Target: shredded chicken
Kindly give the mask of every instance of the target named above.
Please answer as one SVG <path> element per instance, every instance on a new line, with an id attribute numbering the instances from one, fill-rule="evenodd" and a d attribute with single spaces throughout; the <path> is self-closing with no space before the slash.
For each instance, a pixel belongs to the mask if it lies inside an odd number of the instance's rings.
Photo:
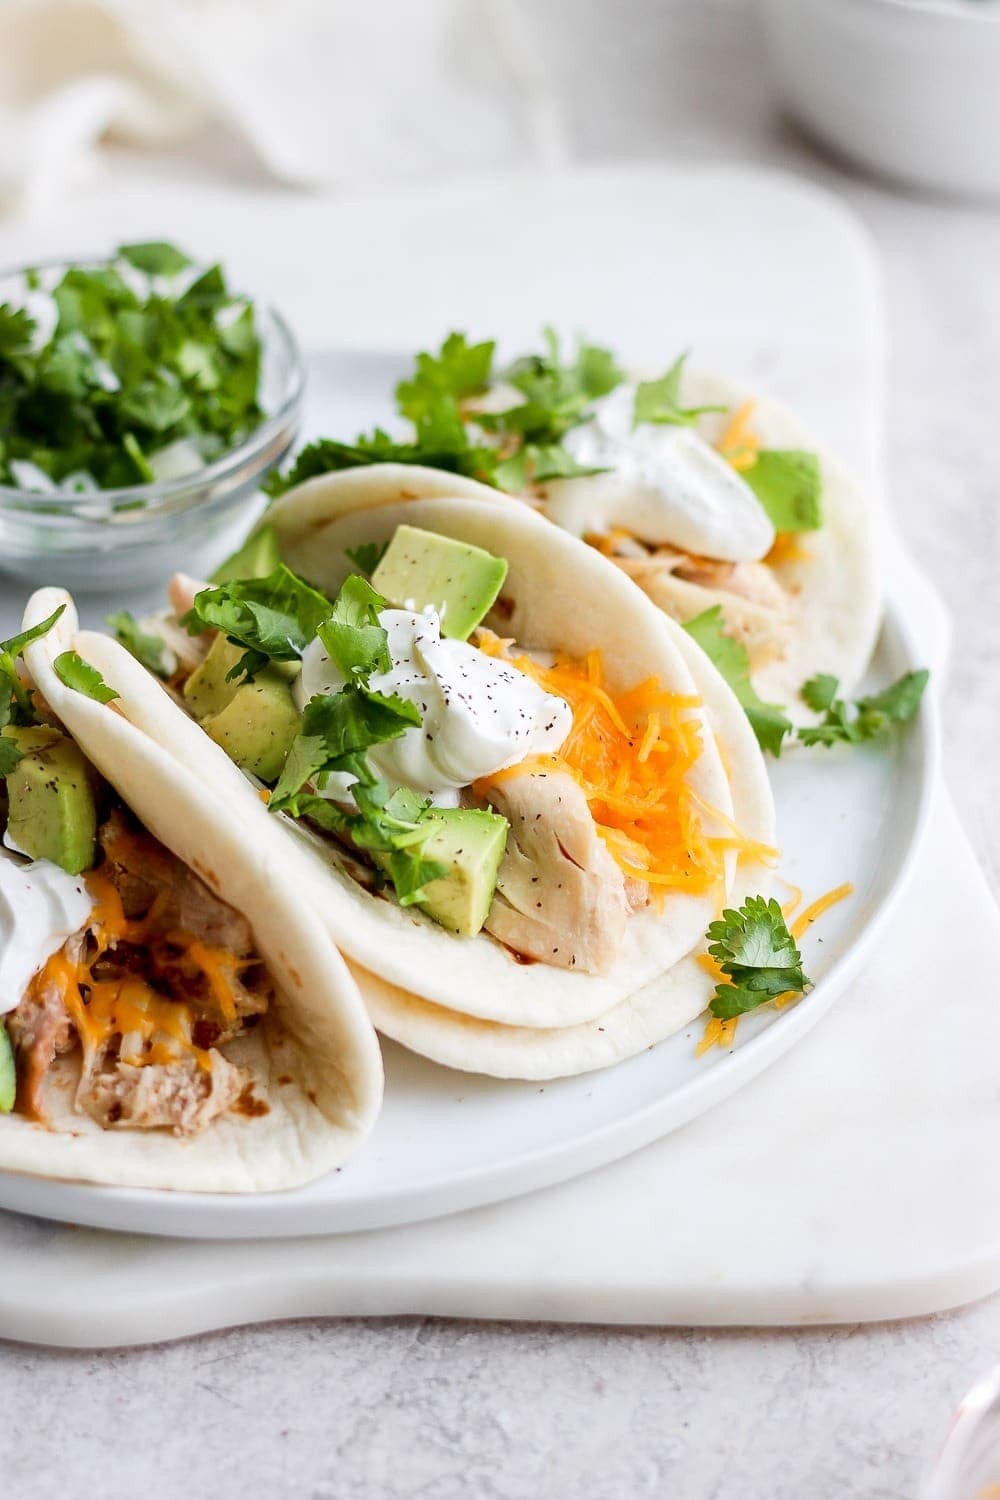
<path id="1" fill-rule="evenodd" d="M 79 1106 L 105 1128 L 124 1127 L 141 1129 L 168 1128 L 179 1134 L 197 1133 L 237 1102 L 246 1084 L 246 1074 L 217 1053 L 209 1070 L 201 1068 L 191 1055 L 168 1064 L 137 1066 L 117 1061 L 91 1075 L 78 1097 Z"/>
<path id="2" fill-rule="evenodd" d="M 168 1128 L 179 1134 L 198 1132 L 239 1100 L 249 1081 L 247 1073 L 227 1060 L 217 1048 L 236 1037 L 266 1011 L 272 995 L 271 982 L 255 951 L 248 921 L 217 897 L 200 878 L 149 834 L 131 829 L 124 813 L 116 809 L 98 831 L 105 857 L 96 878 L 111 883 L 129 925 L 123 931 L 103 928 L 100 899 L 87 929 L 64 944 L 60 964 L 43 969 L 7 1021 L 18 1058 L 20 1107 L 37 1119 L 45 1119 L 43 1084 L 57 1056 L 81 1045 L 82 1059 L 75 1106 L 105 1127 Z M 66 974 L 78 975 L 78 994 L 64 982 Z"/>
<path id="3" fill-rule="evenodd" d="M 511 824 L 506 848 L 486 929 L 515 952 L 560 967 L 596 973 L 605 972 L 613 962 L 623 939 L 629 906 L 624 877 L 599 835 L 584 795 L 574 780 L 563 772 L 529 772 L 499 780 L 488 788 L 488 800 Z"/>

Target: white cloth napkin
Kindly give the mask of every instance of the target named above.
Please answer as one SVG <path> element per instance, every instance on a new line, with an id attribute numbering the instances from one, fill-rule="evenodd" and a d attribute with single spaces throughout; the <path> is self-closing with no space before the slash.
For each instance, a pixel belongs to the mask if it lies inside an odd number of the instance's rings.
<path id="1" fill-rule="evenodd" d="M 225 129 L 248 144 L 260 163 L 278 179 L 298 186 L 351 185 L 558 158 L 561 135 L 517 0 L 169 0 L 0 0 L 0 210 L 31 209 L 52 201 L 99 168 L 102 148 L 117 144 L 149 148 L 196 147 L 213 130 Z"/>

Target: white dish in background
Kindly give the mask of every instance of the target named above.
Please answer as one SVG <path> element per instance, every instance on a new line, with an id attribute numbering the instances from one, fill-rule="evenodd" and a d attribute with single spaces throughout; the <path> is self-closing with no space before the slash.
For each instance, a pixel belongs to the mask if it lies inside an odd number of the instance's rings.
<path id="1" fill-rule="evenodd" d="M 702 1020 L 642 1055 L 608 1070 L 544 1084 L 504 1082 L 453 1072 L 387 1044 L 386 1104 L 379 1122 L 362 1152 L 342 1170 L 294 1193 L 253 1196 L 173 1194 L 95 1187 L 0 1173 L 0 1207 L 91 1226 L 172 1236 L 227 1238 L 330 1234 L 409 1223 L 501 1200 L 581 1174 L 649 1143 L 712 1107 L 782 1055 L 819 1020 L 857 971 L 902 890 L 927 822 L 938 762 L 936 709 L 930 696 L 916 725 L 889 747 L 788 754 L 774 767 L 783 875 L 803 890 L 808 901 L 849 880 L 855 895 L 826 914 L 802 941 L 806 972 L 819 982 L 799 1005 L 742 1021 L 735 1050 L 695 1056 Z M 391 355 L 345 353 L 314 357 L 306 406 L 305 432 L 352 433 L 387 418 L 391 388 L 406 364 Z M 922 662 L 921 649 L 901 609 L 891 603 L 871 679 L 880 685 Z M 84 611 L 98 623 L 102 610 Z"/>
<path id="2" fill-rule="evenodd" d="M 954 194 L 994 197 L 1000 195 L 1000 5 L 993 0 L 762 0 L 773 62 L 785 104 L 813 134 L 829 145 L 867 167 L 914 184 Z"/>

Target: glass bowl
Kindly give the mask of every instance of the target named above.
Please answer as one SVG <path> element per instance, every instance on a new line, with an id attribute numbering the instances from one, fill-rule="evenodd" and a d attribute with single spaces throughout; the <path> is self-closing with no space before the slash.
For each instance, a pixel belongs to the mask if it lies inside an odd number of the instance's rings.
<path id="1" fill-rule="evenodd" d="M 301 354 L 291 330 L 274 308 L 254 303 L 261 348 L 260 403 L 267 415 L 245 442 L 211 463 L 181 477 L 120 488 L 71 493 L 38 493 L 0 484 L 0 570 L 30 581 L 122 595 L 164 579 L 178 569 L 203 577 L 238 543 L 256 517 L 261 482 L 283 460 L 296 438 L 300 420 L 305 379 Z M 23 293 L 25 270 L 15 270 L 0 275 L 0 302 Z M 57 276 L 80 260 L 40 268 L 43 275 Z"/>

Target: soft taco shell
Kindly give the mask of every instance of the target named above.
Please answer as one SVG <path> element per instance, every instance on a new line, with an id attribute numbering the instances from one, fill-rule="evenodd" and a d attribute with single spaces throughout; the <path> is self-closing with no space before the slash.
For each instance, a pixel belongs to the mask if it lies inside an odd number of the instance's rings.
<path id="1" fill-rule="evenodd" d="M 377 1029 L 408 1048 L 454 1069 L 506 1078 L 543 1079 L 574 1075 L 606 1067 L 642 1052 L 689 1025 L 709 1005 L 715 982 L 691 953 L 665 973 L 594 1020 L 579 1025 L 547 1030 L 492 1024 L 426 1002 L 371 975 L 357 976 Z M 677 628 L 676 645 L 688 661 L 731 776 L 735 821 L 748 836 L 770 847 L 775 838 L 775 815 L 771 788 L 748 721 L 720 676 L 685 633 Z M 729 902 L 738 906 L 750 895 L 770 894 L 774 871 L 756 859 L 740 860 Z"/>
<path id="2" fill-rule="evenodd" d="M 371 1129 L 382 1101 L 382 1072 L 379 1048 L 355 983 L 311 905 L 303 901 L 277 830 L 258 823 L 249 828 L 205 788 L 205 784 L 120 712 L 117 702 L 105 706 L 64 686 L 53 669 L 54 657 L 72 648 L 87 658 L 86 637 L 79 633 L 73 600 L 62 590 L 43 589 L 30 598 L 24 628 L 40 623 L 61 604 L 66 608 L 53 629 L 23 653 L 31 678 L 72 737 L 143 825 L 251 923 L 256 948 L 275 984 L 276 1000 L 259 1026 L 225 1048 L 226 1057 L 251 1071 L 255 1096 L 267 1109 L 254 1117 L 222 1114 L 198 1136 L 180 1137 L 163 1130 L 104 1129 L 71 1106 L 79 1066 L 76 1053 L 57 1060 L 50 1079 L 51 1128 L 43 1127 L 15 1114 L 0 1117 L 0 1169 L 114 1185 L 191 1191 L 252 1192 L 293 1188 L 341 1165 Z M 102 637 L 102 668 L 112 685 L 119 659 L 132 660 L 117 643 Z"/>

